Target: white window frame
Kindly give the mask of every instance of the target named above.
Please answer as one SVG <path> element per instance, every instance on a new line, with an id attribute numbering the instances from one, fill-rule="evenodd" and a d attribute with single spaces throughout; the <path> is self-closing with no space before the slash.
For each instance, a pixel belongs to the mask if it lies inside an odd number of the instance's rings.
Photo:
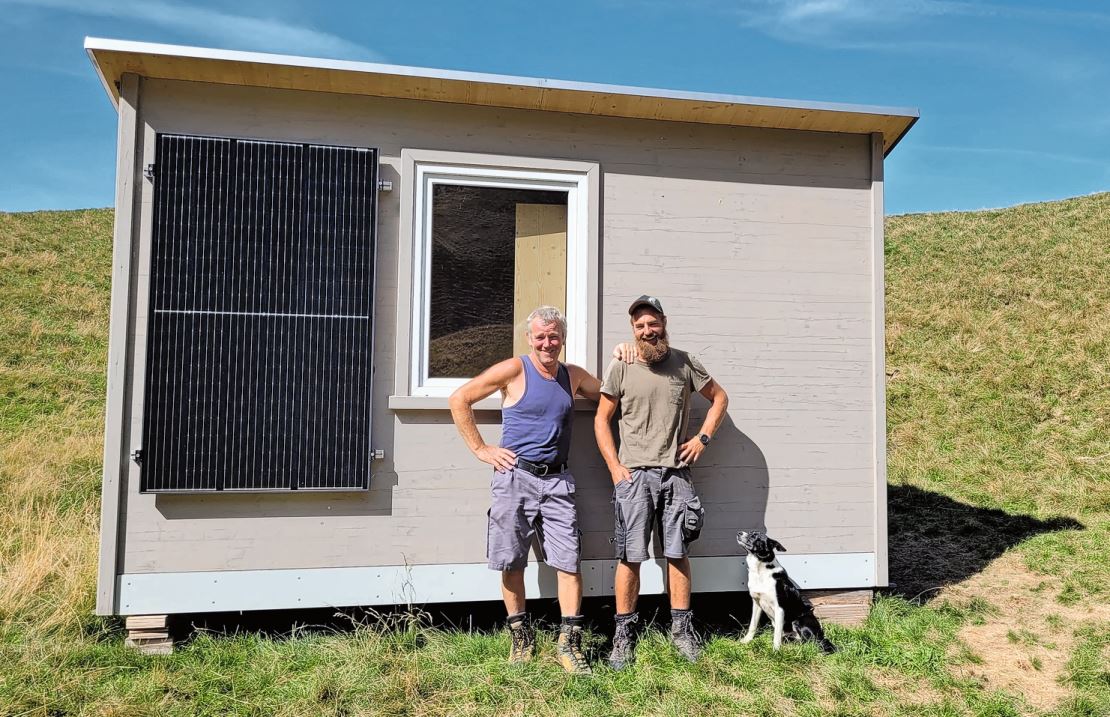
<path id="1" fill-rule="evenodd" d="M 588 334 L 593 307 L 589 304 L 591 251 L 596 235 L 596 209 L 590 206 L 597 194 L 597 165 L 588 163 L 443 152 L 425 152 L 406 150 L 406 169 L 411 168 L 411 181 L 405 188 L 411 190 L 411 201 L 402 201 L 402 212 L 410 212 L 412 234 L 411 317 L 408 351 L 408 395 L 416 397 L 445 397 L 469 379 L 463 378 L 429 378 L 428 373 L 430 334 L 431 249 L 432 199 L 436 185 L 455 185 L 567 192 L 567 281 L 566 312 L 568 319 L 564 361 L 587 366 L 595 337 Z"/>

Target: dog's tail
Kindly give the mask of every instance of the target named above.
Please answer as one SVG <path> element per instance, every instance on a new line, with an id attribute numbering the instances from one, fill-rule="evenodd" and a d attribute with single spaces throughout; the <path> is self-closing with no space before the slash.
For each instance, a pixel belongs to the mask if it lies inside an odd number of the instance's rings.
<path id="1" fill-rule="evenodd" d="M 824 653 L 829 654 L 837 652 L 836 646 L 826 638 L 824 632 L 817 619 L 812 613 L 808 613 L 803 619 L 792 622 L 793 633 L 798 639 L 815 643 Z"/>

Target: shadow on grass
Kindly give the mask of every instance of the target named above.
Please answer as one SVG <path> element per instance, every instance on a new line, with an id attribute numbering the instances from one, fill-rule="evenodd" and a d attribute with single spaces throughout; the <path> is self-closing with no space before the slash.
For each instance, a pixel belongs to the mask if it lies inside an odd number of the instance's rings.
<path id="1" fill-rule="evenodd" d="M 980 572 L 1010 547 L 1038 534 L 1084 528 L 1083 524 L 1071 518 L 1063 517 L 1041 520 L 1030 516 L 1010 514 L 998 509 L 982 508 L 958 502 L 944 495 L 909 486 L 890 485 L 888 491 L 890 581 L 894 586 L 892 592 L 912 600 L 928 601 L 944 586 L 962 581 Z"/>

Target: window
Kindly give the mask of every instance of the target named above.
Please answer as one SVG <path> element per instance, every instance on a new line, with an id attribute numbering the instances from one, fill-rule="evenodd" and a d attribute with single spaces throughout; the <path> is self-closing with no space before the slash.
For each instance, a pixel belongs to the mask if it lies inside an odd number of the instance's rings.
<path id="1" fill-rule="evenodd" d="M 588 302 L 596 208 L 591 206 L 591 192 L 596 191 L 596 164 L 405 150 L 407 176 L 401 205 L 411 212 L 412 246 L 411 334 L 408 338 L 408 387 L 412 396 L 445 396 L 492 363 L 530 350 L 521 332 L 528 313 L 541 304 L 558 306 L 568 316 L 568 335 L 562 360 L 585 365 L 592 354 L 587 328 L 593 309 Z"/>

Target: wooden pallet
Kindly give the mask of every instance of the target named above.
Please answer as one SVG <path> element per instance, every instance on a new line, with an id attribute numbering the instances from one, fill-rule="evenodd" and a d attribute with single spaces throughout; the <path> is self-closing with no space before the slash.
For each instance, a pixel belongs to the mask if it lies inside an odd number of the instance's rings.
<path id="1" fill-rule="evenodd" d="M 814 614 L 821 620 L 852 628 L 865 622 L 870 610 L 873 596 L 873 592 L 870 588 L 860 590 L 811 590 L 805 591 L 805 595 L 814 604 Z"/>
<path id="2" fill-rule="evenodd" d="M 173 641 L 169 633 L 167 615 L 127 616 L 125 624 L 128 634 L 125 644 L 144 654 L 171 654 L 173 650 Z"/>

